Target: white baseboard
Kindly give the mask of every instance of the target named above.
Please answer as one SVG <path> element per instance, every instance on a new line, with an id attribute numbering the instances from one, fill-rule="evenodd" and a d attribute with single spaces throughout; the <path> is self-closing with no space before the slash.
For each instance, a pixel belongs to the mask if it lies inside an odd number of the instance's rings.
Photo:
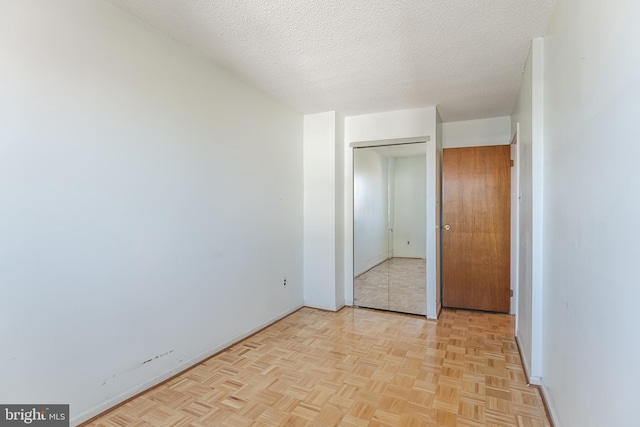
<path id="1" fill-rule="evenodd" d="M 529 384 L 535 386 L 539 389 L 546 408 L 550 418 L 553 427 L 560 427 L 556 413 L 549 398 L 548 390 L 545 385 L 542 377 L 538 376 L 532 376 L 528 373 L 530 372 L 528 364 L 524 357 L 522 355 L 522 347 L 518 336 L 516 336 L 515 340 L 517 344 L 520 355 L 520 357 L 527 380 Z"/>
<path id="2" fill-rule="evenodd" d="M 516 334 L 515 338 L 518 348 L 520 357 L 523 367 L 525 375 L 526 378 L 529 384 L 539 385 L 539 383 L 540 382 L 536 383 L 532 382 L 532 379 L 536 379 L 539 381 L 539 377 L 531 377 L 530 372 L 530 368 L 528 364 L 528 362 L 525 358 L 522 352 L 522 345 L 520 340 L 518 336 Z"/>
<path id="3" fill-rule="evenodd" d="M 442 308 L 440 303 L 437 300 L 436 303 L 435 312 L 429 312 L 428 306 L 427 308 L 427 312 L 425 317 L 429 320 L 437 320 L 440 314 L 441 308 Z"/>
<path id="4" fill-rule="evenodd" d="M 548 389 L 544 383 L 544 382 L 541 378 L 539 388 L 541 392 L 548 414 L 551 419 L 552 427 L 561 427 L 561 425 L 558 420 L 559 420 L 558 416 L 549 394 Z"/>
<path id="5" fill-rule="evenodd" d="M 251 335 L 287 316 L 298 310 L 305 305 L 300 304 L 279 314 L 249 330 L 232 338 L 221 344 L 214 347 L 202 354 L 185 361 L 169 371 L 156 377 L 104 402 L 99 405 L 72 418 L 70 421 L 70 426 L 76 426 L 143 392 L 159 384 L 177 374 L 203 361 L 225 349 L 241 341 Z"/>
<path id="6" fill-rule="evenodd" d="M 345 306 L 353 307 L 353 300 L 345 300 Z"/>
<path id="7" fill-rule="evenodd" d="M 333 307 L 322 304 L 317 304 L 310 302 L 305 301 L 304 306 L 305 307 L 307 307 L 321 310 L 335 312 L 337 311 L 345 305 L 342 305 L 338 307 Z"/>
<path id="8" fill-rule="evenodd" d="M 528 378 L 529 384 L 539 386 L 541 385 L 542 381 L 541 377 L 535 376 L 529 376 Z"/>

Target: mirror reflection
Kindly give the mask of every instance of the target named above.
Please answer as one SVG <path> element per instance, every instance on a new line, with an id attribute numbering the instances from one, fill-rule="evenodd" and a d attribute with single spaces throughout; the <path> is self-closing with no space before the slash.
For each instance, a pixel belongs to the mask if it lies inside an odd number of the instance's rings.
<path id="1" fill-rule="evenodd" d="M 354 149 L 354 306 L 426 315 L 426 143 L 409 144 L 358 148 Z"/>

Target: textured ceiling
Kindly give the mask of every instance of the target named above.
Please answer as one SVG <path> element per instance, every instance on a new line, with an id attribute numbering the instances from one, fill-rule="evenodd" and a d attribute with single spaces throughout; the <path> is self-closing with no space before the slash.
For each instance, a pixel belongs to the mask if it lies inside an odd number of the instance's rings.
<path id="1" fill-rule="evenodd" d="M 544 34 L 555 0 L 321 0 L 305 1 L 283 0 L 110 0 L 115 4 L 176 39 L 190 46 L 300 112 L 311 113 L 333 110 L 350 115 L 438 105 L 443 122 L 508 115 L 514 105 L 531 39 Z"/>

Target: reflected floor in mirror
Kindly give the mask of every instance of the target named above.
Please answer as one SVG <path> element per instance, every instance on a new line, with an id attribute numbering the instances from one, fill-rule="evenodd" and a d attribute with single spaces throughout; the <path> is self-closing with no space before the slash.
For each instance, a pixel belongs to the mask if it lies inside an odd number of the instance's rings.
<path id="1" fill-rule="evenodd" d="M 381 309 L 421 315 L 426 315 L 426 260 L 424 259 L 394 257 L 361 274 L 354 279 L 354 304 L 361 307 Z"/>

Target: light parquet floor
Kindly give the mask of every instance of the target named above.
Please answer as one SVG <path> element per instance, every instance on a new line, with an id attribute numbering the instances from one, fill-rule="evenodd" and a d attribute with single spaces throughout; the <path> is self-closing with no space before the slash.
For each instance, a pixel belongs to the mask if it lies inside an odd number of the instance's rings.
<path id="1" fill-rule="evenodd" d="M 444 310 L 437 323 L 422 317 L 363 309 L 345 308 L 336 313 L 304 308 L 175 378 L 145 393 L 88 424 L 95 427 L 148 426 L 230 426 L 314 426 L 385 427 L 392 426 L 549 427 L 538 390 L 527 386 L 514 339 L 512 316 L 462 311 Z"/>

